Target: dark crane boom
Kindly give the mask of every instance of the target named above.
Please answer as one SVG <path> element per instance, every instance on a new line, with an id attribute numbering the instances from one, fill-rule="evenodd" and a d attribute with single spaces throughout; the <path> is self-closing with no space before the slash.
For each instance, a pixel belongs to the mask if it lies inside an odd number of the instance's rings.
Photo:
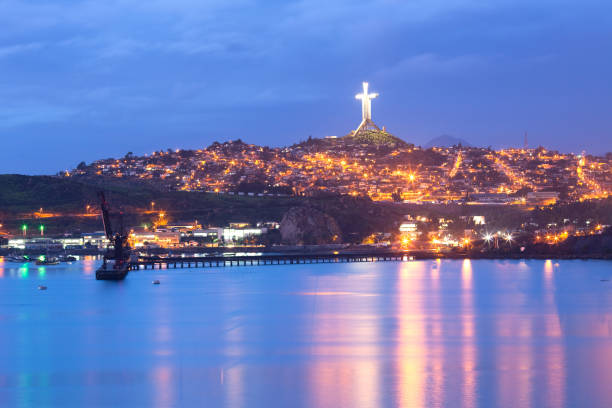
<path id="1" fill-rule="evenodd" d="M 109 240 L 113 241 L 113 236 L 112 227 L 109 214 L 108 205 L 105 198 L 104 192 L 101 191 L 97 193 L 100 200 L 101 209 L 103 218 L 103 224 L 106 236 Z"/>
<path id="2" fill-rule="evenodd" d="M 123 212 L 118 213 L 120 227 L 119 231 L 113 232 L 113 229 L 111 221 L 111 215 L 108 204 L 102 191 L 101 190 L 98 194 L 100 202 L 105 232 L 107 237 L 113 246 L 114 252 L 113 256 L 106 255 L 105 259 L 113 259 L 120 262 L 127 260 L 129 257 L 129 253 L 128 236 L 124 233 L 123 226 Z"/>

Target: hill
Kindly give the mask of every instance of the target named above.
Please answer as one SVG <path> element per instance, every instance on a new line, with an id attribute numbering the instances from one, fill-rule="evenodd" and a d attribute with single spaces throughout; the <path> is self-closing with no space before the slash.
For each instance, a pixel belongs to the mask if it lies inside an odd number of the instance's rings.
<path id="1" fill-rule="evenodd" d="M 359 132 L 357 135 L 348 135 L 341 138 L 345 141 L 361 144 L 366 144 L 380 146 L 384 146 L 396 148 L 409 146 L 409 144 L 397 137 L 383 130 L 368 130 Z"/>
<path id="2" fill-rule="evenodd" d="M 466 147 L 471 147 L 472 145 L 468 142 L 466 140 L 448 135 L 442 135 L 430 140 L 424 146 L 425 148 L 438 147 L 450 147 L 454 146 L 459 145 Z"/>
<path id="3" fill-rule="evenodd" d="M 75 211 L 80 211 L 87 206 L 98 202 L 97 193 L 101 190 L 107 191 L 110 195 L 119 198 L 123 206 L 137 206 L 154 198 L 160 193 L 152 187 L 146 187 L 133 182 L 127 183 L 113 180 L 85 183 L 75 179 L 49 176 L 0 175 L 0 211 L 7 213 L 31 212 L 42 208 L 48 211 L 68 212 Z"/>
<path id="4" fill-rule="evenodd" d="M 161 191 L 143 183 L 103 178 L 80 181 L 58 177 L 40 176 L 0 175 L 0 224 L 4 224 L 4 230 L 16 232 L 22 224 L 44 224 L 48 234 L 101 230 L 102 224 L 99 216 L 84 216 L 86 206 L 91 205 L 91 212 L 98 212 L 98 191 L 103 190 L 113 210 L 123 209 L 126 226 L 130 227 L 153 223 L 160 211 L 164 212 L 169 223 L 180 223 L 197 221 L 201 224 L 222 226 L 232 222 L 247 222 L 253 224 L 263 221 L 280 221 L 289 209 L 303 206 L 317 209 L 334 218 L 342 230 L 342 235 L 350 242 L 360 242 L 362 238 L 374 232 L 397 228 L 395 224 L 403 217 L 401 212 L 395 205 L 375 203 L 366 198 L 332 195 L 316 197 L 268 197 L 176 191 Z M 41 208 L 48 214 L 57 214 L 53 217 L 39 219 L 34 213 Z M 155 201 L 155 211 L 151 211 L 151 201 Z"/>

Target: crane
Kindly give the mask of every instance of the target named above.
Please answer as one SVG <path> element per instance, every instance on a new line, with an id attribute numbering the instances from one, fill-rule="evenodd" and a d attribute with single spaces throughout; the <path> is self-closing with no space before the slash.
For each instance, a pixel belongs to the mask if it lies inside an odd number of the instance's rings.
<path id="1" fill-rule="evenodd" d="M 109 210 L 109 206 L 106 200 L 104 192 L 98 192 L 102 214 L 104 228 L 107 239 L 111 242 L 113 249 L 104 255 L 103 264 L 96 272 L 96 279 L 103 280 L 121 280 L 126 276 L 130 266 L 128 261 L 130 256 L 130 250 L 128 240 L 128 235 L 124 233 L 123 222 L 123 214 L 121 211 L 117 214 L 119 219 L 119 230 L 114 232 L 111 221 L 111 214 Z"/>

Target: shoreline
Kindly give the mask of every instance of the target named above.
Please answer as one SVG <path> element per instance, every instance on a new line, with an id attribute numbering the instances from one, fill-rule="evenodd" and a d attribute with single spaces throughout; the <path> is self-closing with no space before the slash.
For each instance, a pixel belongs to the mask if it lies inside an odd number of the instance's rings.
<path id="1" fill-rule="evenodd" d="M 573 253 L 533 253 L 529 252 L 513 253 L 479 252 L 441 252 L 418 250 L 392 250 L 385 248 L 359 247 L 349 247 L 339 248 L 335 246 L 322 245 L 324 246 L 292 247 L 288 246 L 280 247 L 237 247 L 191 248 L 187 251 L 183 250 L 154 249 L 140 252 L 149 257 L 158 257 L 162 259 L 169 257 L 192 256 L 196 254 L 205 254 L 200 258 L 225 256 L 229 260 L 243 257 L 235 253 L 257 253 L 263 256 L 274 254 L 295 256 L 330 255 L 345 255 L 352 254 L 366 256 L 382 256 L 386 254 L 396 254 L 400 253 L 415 260 L 452 259 L 460 260 L 464 259 L 477 260 L 560 260 L 612 260 L 612 253 L 591 253 L 587 254 Z M 62 255 L 83 256 L 97 256 L 102 257 L 106 251 L 98 249 L 68 250 L 54 251 L 26 250 L 0 249 L 0 257 L 15 256 L 22 256 L 37 257 L 43 255 L 58 256 Z"/>

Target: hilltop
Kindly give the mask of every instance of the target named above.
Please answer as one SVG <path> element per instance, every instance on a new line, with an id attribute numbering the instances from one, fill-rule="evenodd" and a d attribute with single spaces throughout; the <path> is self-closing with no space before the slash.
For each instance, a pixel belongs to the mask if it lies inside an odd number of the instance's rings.
<path id="1" fill-rule="evenodd" d="M 360 132 L 356 135 L 348 135 L 341 138 L 345 141 L 378 146 L 385 146 L 395 148 L 406 148 L 413 145 L 411 145 L 399 138 L 383 130 L 365 130 Z"/>
<path id="2" fill-rule="evenodd" d="M 413 144 L 408 143 L 401 139 L 383 130 L 365 130 L 356 135 L 352 133 L 341 137 L 328 137 L 323 139 L 317 138 L 310 138 L 306 141 L 290 146 L 288 149 L 303 147 L 309 147 L 317 149 L 321 151 L 327 149 L 335 149 L 339 152 L 347 151 L 348 152 L 364 148 L 377 150 L 384 149 L 399 149 L 414 148 Z"/>
<path id="3" fill-rule="evenodd" d="M 473 147 L 470 143 L 463 139 L 448 135 L 442 135 L 432 139 L 424 145 L 425 148 L 440 147 L 449 147 L 456 146 Z"/>

